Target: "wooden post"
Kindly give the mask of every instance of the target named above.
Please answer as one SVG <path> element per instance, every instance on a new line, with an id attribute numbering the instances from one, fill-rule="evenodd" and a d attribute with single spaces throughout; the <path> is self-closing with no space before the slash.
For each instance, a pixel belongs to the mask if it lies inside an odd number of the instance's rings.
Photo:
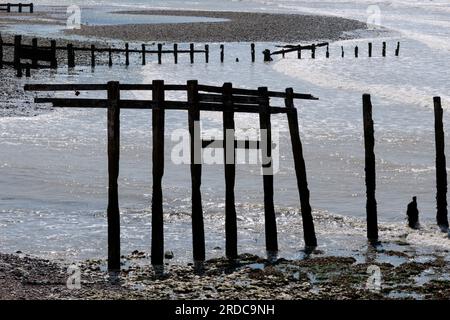
<path id="1" fill-rule="evenodd" d="M 209 46 L 207 43 L 205 46 L 205 63 L 209 63 Z"/>
<path id="2" fill-rule="evenodd" d="M 385 57 L 386 57 L 386 42 L 383 42 L 382 45 L 382 56 Z"/>
<path id="3" fill-rule="evenodd" d="M 38 46 L 38 42 L 37 38 L 33 38 L 32 41 L 32 49 L 33 55 L 31 60 L 32 62 L 32 66 L 33 68 L 37 68 L 38 62 L 37 58 Z"/>
<path id="4" fill-rule="evenodd" d="M 74 68 L 75 66 L 75 61 L 73 45 L 71 44 L 67 44 L 67 48 L 68 64 L 68 68 Z"/>
<path id="5" fill-rule="evenodd" d="M 329 58 L 330 56 L 329 49 L 329 45 L 327 45 L 326 50 L 326 58 Z"/>
<path id="6" fill-rule="evenodd" d="M 310 193 L 308 186 L 305 161 L 303 155 L 303 149 L 300 137 L 297 110 L 294 105 L 294 93 L 292 88 L 287 88 L 286 93 L 285 105 L 289 110 L 287 116 L 293 152 L 294 162 L 301 207 L 301 212 L 302 216 L 305 246 L 309 248 L 317 247 L 317 242 L 312 214 L 312 211 L 310 203 Z"/>
<path id="7" fill-rule="evenodd" d="M 174 63 L 177 64 L 178 62 L 178 44 L 175 43 L 173 46 L 174 54 Z"/>
<path id="8" fill-rule="evenodd" d="M 314 59 L 315 59 L 315 56 L 316 48 L 315 44 L 313 44 L 311 50 L 311 58 Z"/>
<path id="9" fill-rule="evenodd" d="M 344 48 L 345 47 L 341 46 L 341 58 L 344 58 L 345 54 L 344 52 Z"/>
<path id="10" fill-rule="evenodd" d="M 26 72 L 26 76 L 27 78 L 31 77 L 31 71 L 30 64 L 28 63 L 26 63 L 25 68 Z"/>
<path id="11" fill-rule="evenodd" d="M 130 62 L 129 61 L 129 44 L 127 43 L 125 43 L 125 60 L 126 60 L 125 62 L 126 66 L 129 66 Z"/>
<path id="12" fill-rule="evenodd" d="M 10 13 L 11 11 L 11 4 L 9 3 L 7 3 L 7 12 Z"/>
<path id="13" fill-rule="evenodd" d="M 262 165 L 263 175 L 264 197 L 265 225 L 266 249 L 269 252 L 274 252 L 278 251 L 277 232 L 276 220 L 275 213 L 273 196 L 274 192 L 273 182 L 272 151 L 271 126 L 271 120 L 268 91 L 266 86 L 258 88 L 260 100 L 259 106 L 260 108 L 259 118 L 261 134 L 261 143 Z"/>
<path id="14" fill-rule="evenodd" d="M 223 87 L 223 99 L 224 103 L 223 122 L 224 148 L 224 155 L 225 185 L 226 189 L 225 200 L 225 220 L 226 242 L 226 256 L 230 259 L 236 259 L 238 254 L 237 251 L 237 219 L 235 205 L 235 194 L 234 190 L 235 184 L 235 136 L 234 132 L 235 128 L 233 104 L 232 85 L 231 83 L 225 83 Z"/>
<path id="15" fill-rule="evenodd" d="M 30 13 L 33 13 L 34 11 L 34 5 L 32 2 L 30 5 Z"/>
<path id="16" fill-rule="evenodd" d="M 368 56 L 369 58 L 372 57 L 372 43 L 368 43 Z"/>
<path id="17" fill-rule="evenodd" d="M 297 58 L 300 59 L 302 58 L 302 54 L 301 56 L 302 50 L 300 46 L 297 52 Z"/>
<path id="18" fill-rule="evenodd" d="M 397 46 L 395 52 L 395 56 L 399 56 L 400 44 L 400 42 L 397 42 Z"/>
<path id="19" fill-rule="evenodd" d="M 142 44 L 142 65 L 146 65 L 146 53 L 145 44 Z"/>
<path id="20" fill-rule="evenodd" d="M 14 38 L 14 68 L 19 69 L 20 67 L 21 46 L 22 36 L 20 35 L 16 35 Z"/>
<path id="21" fill-rule="evenodd" d="M 95 59 L 95 45 L 91 45 L 91 67 L 94 68 L 96 64 Z"/>
<path id="22" fill-rule="evenodd" d="M 18 6 L 18 12 L 21 13 L 22 13 L 22 3 L 19 3 Z"/>
<path id="23" fill-rule="evenodd" d="M 374 127 L 372 117 L 372 109 L 371 98 L 369 94 L 363 94 L 363 114 L 364 132 L 365 154 L 365 176 L 367 200 L 366 204 L 367 224 L 367 234 L 368 240 L 372 243 L 376 243 L 378 239 L 377 212 L 377 204 L 375 196 L 376 184 L 376 174 L 375 159 L 374 146 L 375 142 L 374 137 Z"/>
<path id="24" fill-rule="evenodd" d="M 109 59 L 108 63 L 109 67 L 112 67 L 113 64 L 112 59 L 112 53 L 111 46 L 108 51 L 108 61 Z"/>
<path id="25" fill-rule="evenodd" d="M 224 46 L 222 43 L 220 46 L 220 60 L 222 64 L 224 61 Z"/>
<path id="26" fill-rule="evenodd" d="M 56 40 L 51 40 L 50 45 L 52 58 L 50 64 L 50 68 L 55 69 L 57 69 L 57 61 L 56 44 Z"/>
<path id="27" fill-rule="evenodd" d="M 251 43 L 251 59 L 252 63 L 254 63 L 256 58 L 255 53 L 255 44 L 253 43 Z"/>
<path id="28" fill-rule="evenodd" d="M 152 172 L 153 176 L 152 214 L 152 240 L 151 259 L 153 265 L 163 265 L 164 253 L 164 239 L 163 216 L 163 205 L 162 182 L 164 171 L 164 125 L 165 115 L 164 104 L 165 96 L 164 81 L 160 80 L 153 80 L 152 97 L 154 104 L 152 110 L 152 117 L 153 145 L 152 154 L 153 168 Z"/>
<path id="29" fill-rule="evenodd" d="M 191 64 L 194 63 L 194 44 L 192 43 L 190 43 L 190 62 Z"/>
<path id="30" fill-rule="evenodd" d="M 109 179 L 107 219 L 108 217 L 108 271 L 120 271 L 120 215 L 118 197 L 119 155 L 120 157 L 120 95 L 119 82 L 108 82 L 107 86 L 108 106 L 108 124 L 107 128 L 108 148 L 108 173 Z"/>
<path id="31" fill-rule="evenodd" d="M 445 144 L 445 138 L 443 124 L 443 111 L 440 97 L 434 97 L 435 134 L 436 160 L 436 183 L 437 191 L 436 195 L 437 207 L 437 216 L 436 214 L 437 223 L 441 228 L 448 229 L 449 225 L 448 219 L 447 202 L 447 174 L 446 167 Z"/>
<path id="32" fill-rule="evenodd" d="M 162 62 L 162 44 L 160 43 L 159 42 L 157 46 L 158 48 L 158 64 L 161 64 Z"/>
<path id="33" fill-rule="evenodd" d="M 355 46 L 355 58 L 358 58 L 359 53 L 359 49 L 358 46 Z"/>
<path id="34" fill-rule="evenodd" d="M 204 230 L 203 213 L 201 195 L 201 175 L 202 171 L 200 126 L 200 111 L 198 101 L 198 81 L 192 80 L 187 82 L 189 110 L 188 112 L 189 116 L 190 147 L 191 163 L 190 167 L 191 171 L 192 193 L 192 224 L 193 246 L 193 253 L 194 261 L 201 262 L 205 260 L 205 245 Z"/>
<path id="35" fill-rule="evenodd" d="M 269 49 L 265 49 L 263 52 L 264 60 L 264 62 L 269 62 L 273 60 L 271 57 L 271 53 Z"/>
<path id="36" fill-rule="evenodd" d="M 22 68 L 23 68 L 22 64 L 19 64 L 17 68 L 17 77 L 21 78 L 23 76 L 23 72 Z"/>

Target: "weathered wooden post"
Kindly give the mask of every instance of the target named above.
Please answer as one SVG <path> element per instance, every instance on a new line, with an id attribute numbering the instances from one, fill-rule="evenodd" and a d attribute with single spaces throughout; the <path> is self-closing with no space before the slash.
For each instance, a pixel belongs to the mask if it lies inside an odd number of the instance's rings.
<path id="1" fill-rule="evenodd" d="M 397 46 L 395 52 L 395 56 L 399 56 L 400 44 L 400 42 L 397 42 Z"/>
<path id="2" fill-rule="evenodd" d="M 55 69 L 57 69 L 57 57 L 56 44 L 56 40 L 51 40 L 50 45 L 50 49 L 52 58 L 50 62 L 50 68 Z"/>
<path id="3" fill-rule="evenodd" d="M 125 62 L 126 66 L 129 66 L 129 44 L 127 43 L 125 43 Z"/>
<path id="4" fill-rule="evenodd" d="M 120 215 L 118 197 L 118 184 L 119 168 L 120 146 L 120 87 L 119 82 L 108 82 L 107 87 L 108 109 L 108 125 L 107 129 L 108 147 L 108 174 L 109 178 L 108 195 L 108 207 L 107 211 L 108 225 L 108 271 L 120 271 Z"/>
<path id="5" fill-rule="evenodd" d="M 209 45 L 207 44 L 205 44 L 205 63 L 209 63 Z"/>
<path id="6" fill-rule="evenodd" d="M 317 242 L 311 208 L 310 201 L 310 194 L 308 186 L 305 161 L 303 155 L 303 149 L 300 137 L 297 110 L 294 105 L 294 93 L 292 88 L 287 88 L 286 91 L 285 105 L 289 110 L 287 114 L 294 160 L 295 169 L 301 206 L 301 213 L 302 215 L 305 247 L 312 248 L 317 246 Z"/>
<path id="7" fill-rule="evenodd" d="M 252 63 L 254 63 L 256 58 L 255 45 L 254 43 L 251 43 L 251 59 Z"/>
<path id="8" fill-rule="evenodd" d="M 438 225 L 444 230 L 448 229 L 449 225 L 448 219 L 447 202 L 447 174 L 446 167 L 445 144 L 445 138 L 443 124 L 443 111 L 440 97 L 433 97 L 434 105 L 435 127 L 435 136 L 436 158 L 436 183 L 437 191 L 436 195 L 437 207 L 437 213 L 436 217 Z"/>
<path id="9" fill-rule="evenodd" d="M 26 63 L 25 68 L 26 72 L 26 76 L 27 78 L 31 77 L 31 71 L 30 64 L 28 63 Z"/>
<path id="10" fill-rule="evenodd" d="M 67 44 L 67 48 L 68 64 L 68 68 L 74 68 L 75 66 L 75 59 L 73 45 L 71 44 Z"/>
<path id="11" fill-rule="evenodd" d="M 316 47 L 315 44 L 312 44 L 311 49 L 311 58 L 314 59 L 315 59 L 316 53 L 315 55 L 316 51 Z"/>
<path id="12" fill-rule="evenodd" d="M 94 68 L 96 64 L 95 57 L 95 45 L 91 45 L 91 67 Z"/>
<path id="13" fill-rule="evenodd" d="M 16 35 L 14 38 L 14 68 L 19 69 L 20 65 L 21 47 L 22 36 L 20 35 Z"/>
<path id="14" fill-rule="evenodd" d="M 372 44 L 370 41 L 368 44 L 368 56 L 369 58 L 372 57 Z"/>
<path id="15" fill-rule="evenodd" d="M 158 50 L 158 54 L 157 52 L 158 58 L 158 64 L 161 64 L 162 62 L 162 44 L 160 43 L 159 42 L 157 46 Z"/>
<path id="16" fill-rule="evenodd" d="M 32 62 L 32 66 L 33 68 L 37 68 L 38 62 L 37 56 L 38 52 L 38 42 L 37 38 L 33 38 L 32 41 L 32 49 L 33 55 L 31 60 Z"/>
<path id="17" fill-rule="evenodd" d="M 222 43 L 220 46 L 220 60 L 222 64 L 224 61 L 224 46 Z"/>
<path id="18" fill-rule="evenodd" d="M 22 3 L 19 3 L 18 6 L 18 12 L 21 13 L 22 13 Z"/>
<path id="19" fill-rule="evenodd" d="M 29 7 L 30 9 L 30 13 L 33 13 L 34 11 L 34 5 L 32 2 Z"/>
<path id="20" fill-rule="evenodd" d="M 385 57 L 386 57 L 386 42 L 383 42 L 382 45 L 382 56 Z"/>
<path id="21" fill-rule="evenodd" d="M 10 13 L 11 11 L 11 4 L 9 3 L 7 3 L 7 12 Z"/>
<path id="22" fill-rule="evenodd" d="M 142 44 L 142 65 L 146 65 L 146 53 L 145 44 Z"/>
<path id="23" fill-rule="evenodd" d="M 271 57 L 271 53 L 269 49 L 265 49 L 263 52 L 264 60 L 264 62 L 269 62 L 273 60 Z"/>
<path id="24" fill-rule="evenodd" d="M 201 180 L 202 166 L 201 153 L 200 120 L 200 113 L 198 87 L 198 83 L 195 79 L 187 82 L 187 91 L 189 108 L 188 112 L 189 122 L 191 164 L 190 163 L 192 190 L 192 224 L 193 246 L 193 256 L 195 262 L 203 262 L 205 259 L 205 243 L 204 230 L 203 213 L 201 195 Z"/>
<path id="25" fill-rule="evenodd" d="M 190 63 L 193 64 L 194 62 L 194 44 L 192 43 L 190 43 Z"/>
<path id="26" fill-rule="evenodd" d="M 237 249 L 237 219 L 235 205 L 235 194 L 234 190 L 235 184 L 235 133 L 234 135 L 235 126 L 233 104 L 232 83 L 225 83 L 223 86 L 223 92 L 224 110 L 223 114 L 224 156 L 225 184 L 226 188 L 225 201 L 225 219 L 226 241 L 226 256 L 230 259 L 236 259 L 238 254 Z"/>
<path id="27" fill-rule="evenodd" d="M 358 46 L 355 46 L 355 58 L 358 58 L 359 54 L 359 50 Z"/>
<path id="28" fill-rule="evenodd" d="M 371 98 L 369 94 L 363 94 L 363 113 L 364 133 L 365 155 L 365 176 L 367 200 L 366 204 L 367 224 L 367 234 L 368 240 L 372 243 L 376 243 L 378 239 L 377 212 L 377 204 L 375 196 L 376 184 L 376 174 L 375 159 L 374 146 L 375 142 L 374 137 L 374 126 L 372 116 L 372 109 Z"/>
<path id="29" fill-rule="evenodd" d="M 108 66 L 111 67 L 112 67 L 113 63 L 112 58 L 112 51 L 111 47 L 109 47 L 108 52 Z"/>
<path id="30" fill-rule="evenodd" d="M 177 64 L 178 62 L 178 44 L 175 43 L 173 46 L 174 54 L 174 63 Z"/>
<path id="31" fill-rule="evenodd" d="M 329 49 L 329 45 L 327 45 L 326 48 L 326 58 L 329 58 L 330 56 Z"/>
<path id="32" fill-rule="evenodd" d="M 278 251 L 277 232 L 273 195 L 274 195 L 273 178 L 272 148 L 271 117 L 268 92 L 267 87 L 260 87 L 258 90 L 260 102 L 259 103 L 260 110 L 259 114 L 261 147 L 263 176 L 264 196 L 265 227 L 266 245 L 266 250 L 271 253 Z"/>
<path id="33" fill-rule="evenodd" d="M 341 46 L 341 58 L 344 58 L 345 54 L 344 52 L 344 48 L 345 47 Z"/>
<path id="34" fill-rule="evenodd" d="M 300 45 L 299 48 L 297 52 L 297 58 L 300 59 L 302 58 L 302 50 Z"/>
<path id="35" fill-rule="evenodd" d="M 152 133 L 153 144 L 152 155 L 153 167 L 152 171 L 153 177 L 152 214 L 152 240 L 151 259 L 153 265 L 163 265 L 164 251 L 164 239 L 163 216 L 163 205 L 162 182 L 164 171 L 164 135 L 165 107 L 164 103 L 165 97 L 164 81 L 160 80 L 154 80 L 152 88 L 153 103 L 152 114 Z"/>

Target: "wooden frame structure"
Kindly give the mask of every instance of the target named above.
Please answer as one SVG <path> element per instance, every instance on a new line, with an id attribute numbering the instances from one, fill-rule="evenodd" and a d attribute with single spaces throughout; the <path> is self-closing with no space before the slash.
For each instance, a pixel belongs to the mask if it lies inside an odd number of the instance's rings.
<path id="1" fill-rule="evenodd" d="M 214 141 L 225 146 L 226 140 L 235 137 L 227 137 L 226 130 L 234 128 L 234 114 L 239 112 L 259 114 L 260 128 L 267 130 L 267 144 L 257 145 L 267 157 L 268 162 L 262 164 L 266 169 L 271 167 L 271 137 L 271 114 L 286 114 L 289 126 L 302 214 L 305 246 L 309 248 L 317 247 L 317 243 L 309 197 L 306 170 L 299 131 L 297 110 L 294 105 L 294 99 L 318 100 L 313 95 L 296 93 L 290 88 L 283 92 L 269 91 L 265 86 L 254 90 L 234 88 L 231 83 L 225 83 L 222 87 L 201 85 L 195 80 L 188 81 L 186 85 L 165 84 L 163 80 L 155 80 L 150 84 L 122 84 L 118 82 L 109 82 L 105 84 L 30 84 L 25 86 L 25 91 L 107 91 L 107 99 L 55 98 L 35 98 L 35 103 L 51 103 L 55 107 L 92 108 L 107 108 L 108 125 L 108 173 L 109 177 L 108 200 L 108 269 L 112 271 L 120 269 L 120 225 L 117 181 L 119 174 L 120 132 L 120 109 L 152 109 L 153 148 L 152 153 L 153 168 L 152 223 L 152 236 L 151 257 L 153 265 L 162 265 L 164 256 L 163 207 L 162 181 L 164 173 L 164 126 L 166 110 L 184 110 L 188 112 L 188 124 L 191 141 L 191 156 L 192 209 L 193 261 L 200 262 L 205 261 L 205 242 L 201 194 L 202 164 L 192 160 L 201 157 L 201 149 L 195 147 L 195 141 L 201 141 L 199 130 L 195 130 L 196 121 L 200 120 L 200 111 L 214 111 L 223 113 L 224 141 Z M 229 163 L 225 151 L 226 204 L 225 208 L 226 230 L 226 256 L 231 259 L 237 258 L 237 222 L 234 198 L 235 172 L 235 162 Z M 273 195 L 273 171 L 263 175 L 265 216 L 266 248 L 268 252 L 278 252 L 277 231 Z M 125 100 L 120 98 L 120 93 L 125 90 L 152 90 L 152 100 Z M 164 98 L 167 91 L 186 91 L 188 101 L 172 101 Z M 284 99 L 285 107 L 272 106 L 270 102 L 271 97 Z M 202 141 L 202 147 L 208 147 L 213 141 Z M 248 148 L 248 141 L 244 146 Z"/>

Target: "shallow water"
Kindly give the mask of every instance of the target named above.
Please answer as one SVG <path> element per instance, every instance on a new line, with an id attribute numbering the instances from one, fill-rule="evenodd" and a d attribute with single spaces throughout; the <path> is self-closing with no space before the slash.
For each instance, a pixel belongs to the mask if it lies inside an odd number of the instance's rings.
<path id="1" fill-rule="evenodd" d="M 450 240 L 434 227 L 435 201 L 434 137 L 432 95 L 442 95 L 445 110 L 444 121 L 448 122 L 448 53 L 449 18 L 450 4 L 395 1 L 393 6 L 381 1 L 382 24 L 396 30 L 392 32 L 380 32 L 382 38 L 342 41 L 330 44 L 331 58 L 326 60 L 323 51 L 319 51 L 317 60 L 296 59 L 296 53 L 268 64 L 250 62 L 249 43 L 226 43 L 226 63 L 219 64 L 218 44 L 211 45 L 211 62 L 190 64 L 185 58 L 176 66 L 171 61 L 159 65 L 153 59 L 146 67 L 139 66 L 139 56 L 134 57 L 130 67 L 99 67 L 92 74 L 89 68 L 80 68 L 70 75 L 63 68 L 56 73 L 41 71 L 28 81 L 59 83 L 74 82 L 87 83 L 117 80 L 128 83 L 148 83 L 155 79 L 163 79 L 168 83 L 182 83 L 190 79 L 201 79 L 201 83 L 218 85 L 231 81 L 235 87 L 254 88 L 267 85 L 271 90 L 283 90 L 287 87 L 320 97 L 320 101 L 298 101 L 299 116 L 311 194 L 311 202 L 315 212 L 320 249 L 328 254 L 353 255 L 360 261 L 376 259 L 381 262 L 400 263 L 407 259 L 382 255 L 372 257 L 365 243 L 364 151 L 362 137 L 361 94 L 367 92 L 373 95 L 377 165 L 377 196 L 382 240 L 395 241 L 382 244 L 386 249 L 428 254 L 449 249 Z M 106 238 L 106 115 L 104 110 L 59 110 L 32 118 L 0 118 L 1 147 L 0 170 L 1 199 L 0 208 L 0 242 L 3 251 L 21 250 L 39 255 L 73 259 L 105 256 Z M 151 157 L 151 111 L 122 111 L 120 196 L 123 252 L 130 252 L 136 249 L 150 251 Z M 275 202 L 279 212 L 278 221 L 281 256 L 301 259 L 303 246 L 301 220 L 297 213 L 299 207 L 286 121 L 282 116 L 274 116 L 273 123 L 279 130 L 280 171 L 275 175 Z M 166 217 L 166 249 L 174 251 L 176 263 L 190 261 L 190 194 L 189 167 L 167 161 L 163 185 Z M 236 188 L 239 222 L 239 251 L 264 254 L 264 232 L 262 198 L 262 179 L 257 165 L 238 165 Z M 206 165 L 203 171 L 203 194 L 208 257 L 223 255 L 224 250 L 224 196 L 223 165 Z M 245 1 L 228 3 L 230 8 L 276 11 L 296 10 L 308 13 L 331 13 L 364 20 L 369 3 L 351 2 L 314 2 L 284 1 L 272 2 Z M 170 159 L 174 142 L 171 135 L 177 129 L 187 129 L 187 115 L 183 112 L 166 112 L 166 159 Z M 417 231 L 406 230 L 404 218 L 407 204 L 413 195 L 417 195 L 424 229 Z M 222 127 L 220 114 L 204 113 L 202 123 L 205 134 Z M 255 115 L 238 115 L 236 127 L 251 128 L 259 125 Z M 374 42 L 374 58 L 366 58 L 368 40 Z M 388 57 L 381 58 L 381 41 L 388 41 Z M 257 54 L 266 48 L 274 48 L 274 44 L 257 43 Z M 394 57 L 393 51 L 398 39 L 401 43 L 400 57 Z M 356 59 L 350 56 L 355 45 L 360 46 L 360 57 Z M 178 2 L 152 2 L 149 6 L 171 6 Z M 129 96 L 143 99 L 151 93 L 133 92 Z M 210 9 L 211 4 L 200 1 L 197 7 Z M 340 59 L 340 45 L 345 47 L 346 58 Z M 394 245 L 400 239 L 410 244 L 406 246 Z M 283 101 L 273 101 L 281 106 Z"/>

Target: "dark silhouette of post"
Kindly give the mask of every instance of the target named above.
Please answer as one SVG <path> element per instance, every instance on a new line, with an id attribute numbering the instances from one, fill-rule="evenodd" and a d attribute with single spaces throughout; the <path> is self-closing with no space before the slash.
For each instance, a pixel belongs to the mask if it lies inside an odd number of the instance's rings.
<path id="1" fill-rule="evenodd" d="M 68 64 L 68 68 L 74 68 L 75 66 L 75 59 L 73 45 L 71 44 L 67 44 L 67 50 Z"/>
<path id="2" fill-rule="evenodd" d="M 376 172 L 374 146 L 375 142 L 374 137 L 374 128 L 372 116 L 372 109 L 371 98 L 369 94 L 363 94 L 363 113 L 364 133 L 365 155 L 365 176 L 367 200 L 366 204 L 367 224 L 367 234 L 368 240 L 372 243 L 376 243 L 378 239 L 377 210 L 377 204 L 375 196 L 376 184 Z"/>
<path id="3" fill-rule="evenodd" d="M 94 68 L 96 64 L 95 57 L 95 45 L 91 45 L 91 67 Z"/>
<path id="4" fill-rule="evenodd" d="M 341 46 L 341 58 L 344 58 L 345 53 L 344 52 L 344 48 L 345 47 Z"/>
<path id="5" fill-rule="evenodd" d="M 260 100 L 259 105 L 260 109 L 259 118 L 261 133 L 261 145 L 262 163 L 263 175 L 264 197 L 265 225 L 266 247 L 268 252 L 278 252 L 277 231 L 273 194 L 274 196 L 273 179 L 272 145 L 271 130 L 271 118 L 268 91 L 266 87 L 260 87 L 258 90 Z"/>
<path id="6" fill-rule="evenodd" d="M 112 58 L 112 51 L 111 46 L 108 50 L 108 63 L 109 67 L 112 67 L 113 63 Z"/>
<path id="7" fill-rule="evenodd" d="M 382 45 L 382 56 L 385 57 L 386 57 L 386 42 L 383 42 Z"/>
<path id="8" fill-rule="evenodd" d="M 205 63 L 209 63 L 209 46 L 207 43 L 205 46 Z"/>
<path id="9" fill-rule="evenodd" d="M 412 201 L 408 204 L 407 209 L 408 226 L 411 228 L 416 229 L 420 226 L 418 225 L 419 219 L 419 213 L 417 205 L 417 198 L 415 195 L 412 199 Z"/>
<path id="10" fill-rule="evenodd" d="M 32 41 L 32 48 L 33 56 L 31 60 L 32 62 L 32 66 L 33 68 L 37 68 L 38 64 L 38 59 L 37 61 L 38 53 L 38 42 L 37 38 L 33 38 Z"/>
<path id="11" fill-rule="evenodd" d="M 14 68 L 18 69 L 20 66 L 21 46 L 22 36 L 20 35 L 16 35 L 14 38 Z"/>
<path id="12" fill-rule="evenodd" d="M 222 43 L 220 46 L 220 60 L 222 64 L 224 61 L 224 46 Z"/>
<path id="13" fill-rule="evenodd" d="M 201 176 L 202 172 L 201 155 L 201 149 L 200 126 L 199 124 L 200 118 L 198 83 L 195 79 L 187 82 L 188 106 L 189 131 L 190 135 L 191 162 L 190 166 L 191 172 L 192 196 L 192 224 L 193 246 L 193 253 L 194 261 L 201 262 L 205 260 L 205 243 L 204 230 L 203 213 L 201 195 Z"/>
<path id="14" fill-rule="evenodd" d="M 310 203 L 310 194 L 308 186 L 305 161 L 303 155 L 303 149 L 300 137 L 297 110 L 294 105 L 294 93 L 292 88 L 288 88 L 286 91 L 285 106 L 290 110 L 287 114 L 293 154 L 297 183 L 301 205 L 301 211 L 303 223 L 304 239 L 306 247 L 312 248 L 317 246 L 317 242 L 312 214 L 312 211 Z"/>
<path id="15" fill-rule="evenodd" d="M 55 69 L 57 69 L 57 62 L 56 45 L 56 40 L 51 40 L 50 43 L 50 49 L 51 55 L 50 68 Z"/>
<path id="16" fill-rule="evenodd" d="M 178 44 L 175 43 L 173 46 L 174 56 L 174 63 L 177 64 L 178 62 Z"/>
<path id="17" fill-rule="evenodd" d="M 193 64 L 194 62 L 194 44 L 192 43 L 190 43 L 190 51 L 189 49 L 190 57 L 190 63 Z"/>
<path id="18" fill-rule="evenodd" d="M 271 58 L 271 53 L 269 49 L 265 49 L 263 52 L 264 60 L 264 62 L 268 62 L 273 61 L 272 56 Z"/>
<path id="19" fill-rule="evenodd" d="M 126 66 L 129 66 L 129 44 L 127 43 L 125 43 L 125 60 L 126 60 L 125 62 Z"/>
<path id="20" fill-rule="evenodd" d="M 255 44 L 253 43 L 251 43 L 251 61 L 254 62 L 255 62 Z"/>
<path id="21" fill-rule="evenodd" d="M 158 50 L 158 54 L 157 52 L 158 58 L 158 64 L 161 64 L 162 62 L 162 44 L 160 43 L 159 42 L 157 46 Z"/>
<path id="22" fill-rule="evenodd" d="M 108 106 L 108 124 L 107 128 L 108 148 L 108 174 L 109 178 L 107 220 L 108 218 L 108 271 L 116 271 L 120 270 L 120 215 L 118 197 L 119 156 L 120 154 L 120 93 L 119 82 L 108 82 L 107 86 Z"/>
<path id="23" fill-rule="evenodd" d="M 146 51 L 145 44 L 142 44 L 142 65 L 146 65 Z"/>
<path id="24" fill-rule="evenodd" d="M 368 43 L 368 57 L 372 57 L 372 43 Z"/>
<path id="25" fill-rule="evenodd" d="M 359 54 L 359 50 L 358 46 L 355 46 L 355 58 L 358 58 Z"/>
<path id="26" fill-rule="evenodd" d="M 231 83 L 225 83 L 223 87 L 223 94 L 224 108 L 223 117 L 224 147 L 224 158 L 225 180 L 226 191 L 225 198 L 225 219 L 226 241 L 226 256 L 230 259 L 237 259 L 237 221 L 235 205 L 235 194 L 234 190 L 235 184 L 235 136 L 234 134 L 235 126 L 233 106 L 232 85 Z M 232 145 L 232 149 L 228 147 Z"/>
<path id="27" fill-rule="evenodd" d="M 437 223 L 441 228 L 445 229 L 449 228 L 447 205 L 447 174 L 446 167 L 445 144 L 445 138 L 443 126 L 443 111 L 440 97 L 433 97 L 434 105 L 435 129 L 436 164 L 436 183 L 437 191 L 436 195 L 437 207 Z"/>
<path id="28" fill-rule="evenodd" d="M 329 45 L 327 45 L 326 48 L 326 58 L 328 59 L 330 56 L 329 49 Z"/>
<path id="29" fill-rule="evenodd" d="M 164 85 L 164 81 L 160 80 L 153 80 L 152 97 L 154 103 L 152 110 L 152 133 L 153 144 L 152 155 L 153 167 L 152 171 L 153 177 L 152 214 L 152 242 L 151 257 L 153 265 L 163 265 L 164 253 L 164 240 L 163 217 L 163 205 L 162 182 L 164 171 L 164 125 L 165 117 L 164 102 L 165 98 Z"/>
<path id="30" fill-rule="evenodd" d="M 395 56 L 399 56 L 400 44 L 400 42 L 397 42 L 397 46 L 395 52 Z"/>
<path id="31" fill-rule="evenodd" d="M 315 59 L 316 53 L 316 46 L 314 43 L 311 47 L 311 58 L 314 59 Z"/>

